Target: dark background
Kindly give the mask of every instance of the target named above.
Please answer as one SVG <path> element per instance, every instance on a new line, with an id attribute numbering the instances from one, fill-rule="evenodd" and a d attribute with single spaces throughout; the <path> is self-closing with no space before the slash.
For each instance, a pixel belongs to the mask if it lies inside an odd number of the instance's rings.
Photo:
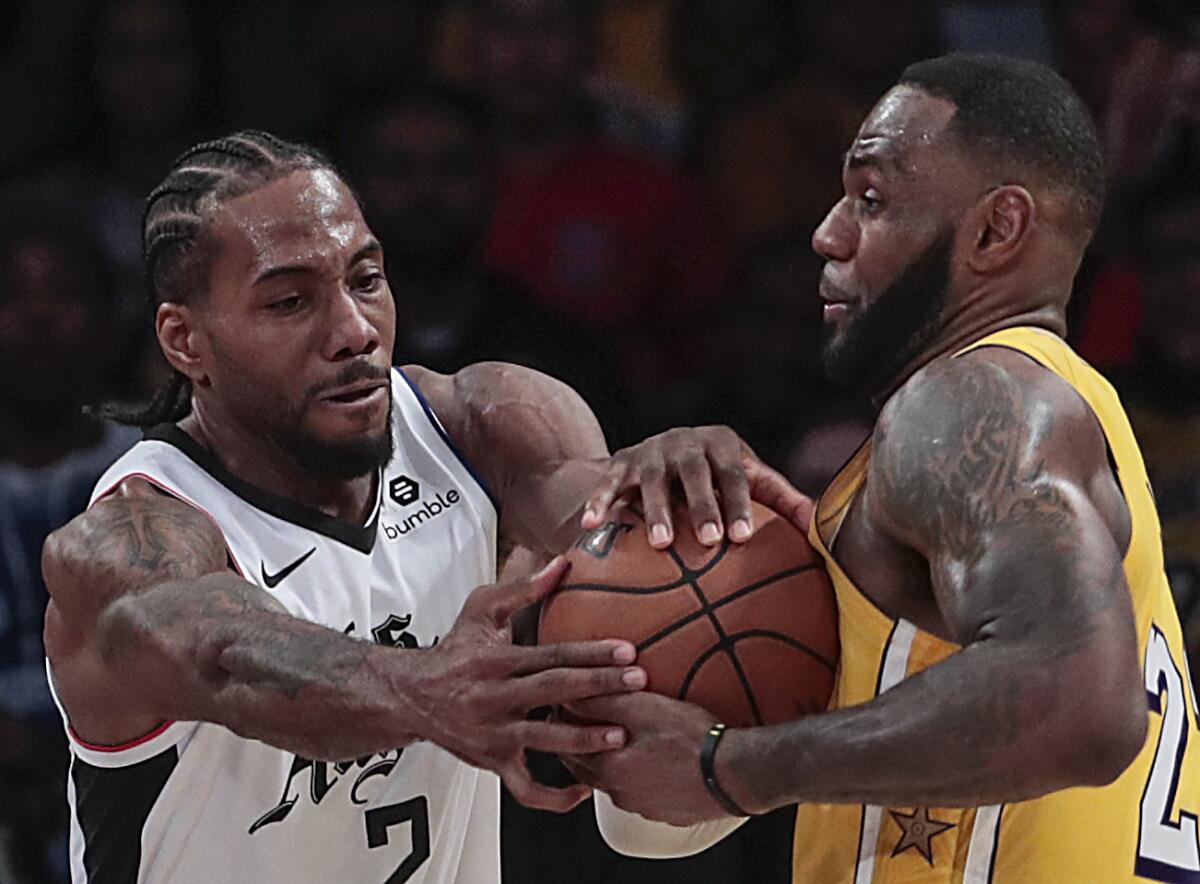
<path id="1" fill-rule="evenodd" d="M 1157 495 L 1170 574 L 1192 649 L 1200 643 L 1200 175 L 1200 25 L 1190 3 L 1117 0 L 842 0 L 835 4 L 774 0 L 268 0 L 250 4 L 219 0 L 11 0 L 0 5 L 0 883 L 57 882 L 66 876 L 65 754 L 42 663 L 40 549 L 44 536 L 83 508 L 95 478 L 135 437 L 81 415 L 86 402 L 143 400 L 163 378 L 140 270 L 140 207 L 178 153 L 196 141 L 247 126 L 318 144 L 345 170 L 383 244 L 399 312 L 396 359 L 448 371 L 478 359 L 518 360 L 566 379 L 593 403 L 614 449 L 676 424 L 727 422 L 802 488 L 814 494 L 869 431 L 872 409 L 822 381 L 818 363 L 820 315 L 810 234 L 840 193 L 840 158 L 864 115 L 908 62 L 953 49 L 998 51 L 1048 61 L 1070 79 L 1093 110 L 1108 154 L 1112 184 L 1106 217 L 1080 275 L 1071 316 L 1070 342 L 1117 385 L 1134 421 Z M 505 807 L 505 881 L 786 881 L 790 834 L 786 811 L 755 822 L 699 860 L 654 865 L 617 858 L 598 844 L 589 809 L 554 819 Z"/>

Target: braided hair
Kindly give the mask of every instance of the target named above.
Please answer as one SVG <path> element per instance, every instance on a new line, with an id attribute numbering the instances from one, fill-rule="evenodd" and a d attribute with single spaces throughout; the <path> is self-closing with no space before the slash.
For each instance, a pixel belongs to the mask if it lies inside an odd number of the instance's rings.
<path id="1" fill-rule="evenodd" d="M 289 142 L 262 131 L 242 130 L 229 136 L 195 145 L 179 157 L 162 183 L 151 192 L 145 204 L 142 228 L 144 267 L 152 316 L 161 303 L 188 303 L 205 290 L 208 265 L 215 252 L 207 228 L 218 205 L 300 170 L 324 168 L 337 171 L 327 158 L 310 146 Z M 125 424 L 143 427 L 177 421 L 191 412 L 191 380 L 175 369 L 171 376 L 144 407 L 129 409 L 108 405 L 96 410 L 99 415 Z"/>

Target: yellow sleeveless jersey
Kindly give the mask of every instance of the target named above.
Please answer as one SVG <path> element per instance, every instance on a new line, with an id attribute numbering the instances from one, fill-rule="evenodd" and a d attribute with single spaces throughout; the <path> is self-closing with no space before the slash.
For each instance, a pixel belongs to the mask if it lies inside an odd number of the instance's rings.
<path id="1" fill-rule="evenodd" d="M 1155 881 L 1200 883 L 1200 846 L 1196 815 L 1200 813 L 1200 733 L 1180 625 L 1164 572 L 1159 522 L 1141 454 L 1113 388 L 1054 334 L 1032 328 L 1013 328 L 991 335 L 968 347 L 1003 346 L 1024 353 L 1068 382 L 1093 409 L 1105 433 L 1132 521 L 1132 535 L 1123 566 L 1133 599 L 1149 714 L 1147 744 L 1129 768 L 1107 787 L 1068 789 L 1030 801 L 968 809 L 906 806 L 803 805 L 799 808 L 794 845 L 794 882 L 802 884 L 1097 884 Z M 839 603 L 841 662 L 831 707 L 858 705 L 959 650 L 957 646 L 882 613 L 848 578 L 829 551 L 844 516 L 866 478 L 872 448 L 869 440 L 833 481 L 819 502 L 810 538 L 826 560 Z"/>

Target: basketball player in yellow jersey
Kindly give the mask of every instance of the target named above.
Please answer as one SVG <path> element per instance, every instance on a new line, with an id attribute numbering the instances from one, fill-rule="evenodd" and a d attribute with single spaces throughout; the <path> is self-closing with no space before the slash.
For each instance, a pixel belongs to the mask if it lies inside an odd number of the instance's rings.
<path id="1" fill-rule="evenodd" d="M 626 748 L 579 763 L 579 774 L 611 795 L 599 808 L 601 830 L 618 849 L 652 856 L 696 850 L 736 824 L 719 819 L 799 802 L 793 861 L 796 884 L 1093 884 L 1200 881 L 1200 737 L 1178 620 L 1163 572 L 1158 520 L 1138 447 L 1112 388 L 1064 344 L 1064 313 L 1081 257 L 1099 217 L 1103 187 L 1102 160 L 1094 130 L 1080 101 L 1060 77 L 1040 65 L 992 57 L 950 56 L 911 66 L 868 116 L 844 160 L 844 193 L 813 237 L 826 263 L 819 293 L 825 302 L 825 363 L 833 377 L 867 387 L 883 405 L 875 433 L 821 496 L 810 535 L 828 562 L 839 600 L 842 659 L 831 712 L 772 727 L 711 732 L 712 716 L 688 704 L 652 695 L 604 698 L 572 705 L 581 715 L 623 723 L 631 735 Z M 719 821 L 681 831 L 646 823 L 620 809 L 680 825 Z"/>

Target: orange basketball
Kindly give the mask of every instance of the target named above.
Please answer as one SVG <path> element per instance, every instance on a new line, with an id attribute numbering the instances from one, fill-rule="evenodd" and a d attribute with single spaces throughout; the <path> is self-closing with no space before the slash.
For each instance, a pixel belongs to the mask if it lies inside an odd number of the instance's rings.
<path id="1" fill-rule="evenodd" d="M 835 595 L 821 559 L 802 532 L 770 510 L 754 504 L 755 535 L 746 543 L 705 547 L 695 538 L 687 512 L 679 509 L 674 516 L 676 541 L 663 552 L 650 547 L 644 522 L 635 506 L 616 506 L 605 525 L 581 535 L 568 554 L 572 569 L 543 606 L 539 636 L 542 643 L 623 637 L 638 646 L 638 664 L 647 671 L 649 690 L 699 704 L 731 726 L 767 725 L 825 709 L 831 694 L 839 651 Z"/>

